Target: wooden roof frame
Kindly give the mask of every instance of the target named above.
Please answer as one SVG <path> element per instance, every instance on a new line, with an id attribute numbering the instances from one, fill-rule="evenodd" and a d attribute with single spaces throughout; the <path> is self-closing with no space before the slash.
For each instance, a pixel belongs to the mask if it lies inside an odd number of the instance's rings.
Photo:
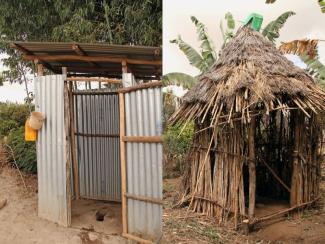
<path id="1" fill-rule="evenodd" d="M 53 43 L 53 47 L 51 47 L 51 43 L 33 42 L 11 42 L 9 46 L 20 52 L 24 60 L 31 61 L 41 65 L 55 73 L 60 73 L 63 67 L 67 67 L 68 72 L 72 72 L 88 74 L 106 73 L 108 77 L 110 76 L 114 77 L 119 76 L 126 72 L 132 73 L 137 77 L 150 78 L 151 76 L 157 78 L 162 75 L 162 64 L 161 49 L 157 47 L 144 47 L 116 45 L 112 45 L 100 43 L 96 44 L 62 43 Z M 117 52 L 113 53 L 107 53 L 107 50 L 113 50 L 116 46 Z M 90 48 L 91 52 L 89 53 L 82 47 L 83 45 L 87 48 Z M 100 53 L 102 49 L 104 53 Z M 131 55 L 127 55 L 129 51 Z M 27 48 L 31 46 L 33 48 Z"/>

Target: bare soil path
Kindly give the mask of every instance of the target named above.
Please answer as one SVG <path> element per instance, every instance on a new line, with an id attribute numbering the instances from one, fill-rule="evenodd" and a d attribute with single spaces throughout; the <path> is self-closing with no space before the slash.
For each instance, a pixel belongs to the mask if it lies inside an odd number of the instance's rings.
<path id="1" fill-rule="evenodd" d="M 126 243 L 125 239 L 117 235 L 107 235 L 102 233 L 90 232 L 74 228 L 67 228 L 61 227 L 54 223 L 41 219 L 37 215 L 37 198 L 36 187 L 37 181 L 36 176 L 24 176 L 28 188 L 27 191 L 24 189 L 22 181 L 18 174 L 17 170 L 7 165 L 3 165 L 0 168 L 0 201 L 3 199 L 7 199 L 7 205 L 0 210 L 0 243 L 3 244 L 41 244 L 45 243 L 54 244 L 58 243 L 63 244 L 94 244 L 117 243 Z"/>

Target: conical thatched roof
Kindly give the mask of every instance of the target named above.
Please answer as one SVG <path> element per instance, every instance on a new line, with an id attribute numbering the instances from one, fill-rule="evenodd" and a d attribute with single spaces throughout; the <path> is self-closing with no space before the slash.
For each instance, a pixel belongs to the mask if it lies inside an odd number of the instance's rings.
<path id="1" fill-rule="evenodd" d="M 308 117 L 312 111 L 316 113 L 321 110 L 325 110 L 325 92 L 316 84 L 311 76 L 305 71 L 297 67 L 277 50 L 273 43 L 264 38 L 260 33 L 255 31 L 248 27 L 243 27 L 238 30 L 235 36 L 226 46 L 223 50 L 217 62 L 211 67 L 209 71 L 200 76 L 198 84 L 193 87 L 183 98 L 183 103 L 181 107 L 173 117 L 171 121 L 186 121 L 197 118 L 201 121 L 208 117 L 212 119 L 211 124 L 229 122 L 236 118 L 246 122 L 253 115 L 257 113 L 268 113 L 273 110 L 277 110 L 281 109 L 284 113 L 290 109 L 296 108 L 301 109 Z"/>

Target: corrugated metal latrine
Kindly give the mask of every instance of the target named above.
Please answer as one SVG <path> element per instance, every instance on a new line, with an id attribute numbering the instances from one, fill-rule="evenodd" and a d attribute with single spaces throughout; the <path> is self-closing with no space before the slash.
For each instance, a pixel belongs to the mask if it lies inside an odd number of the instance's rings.
<path id="1" fill-rule="evenodd" d="M 113 92 L 76 91 L 74 92 L 76 143 L 76 152 L 79 171 L 79 175 L 80 197 L 85 198 L 103 200 L 121 201 L 120 159 L 119 148 L 119 107 L 118 94 Z"/>
<path id="2" fill-rule="evenodd" d="M 156 199 L 162 199 L 162 144 L 158 143 L 149 143 L 127 142 L 126 147 L 126 162 L 127 184 L 127 194 Z M 161 136 L 162 130 L 162 95 L 160 87 L 142 89 L 125 93 L 125 125 L 126 127 L 125 136 Z M 127 209 L 128 233 L 150 239 L 157 240 L 162 235 L 162 205 L 154 203 L 127 198 Z"/>
<path id="3" fill-rule="evenodd" d="M 53 221 L 65 226 L 69 226 L 70 216 L 70 210 L 68 210 L 67 181 L 66 183 L 66 142 L 64 120 L 64 75 L 48 75 L 46 76 L 40 76 L 35 78 L 35 102 L 36 110 L 42 112 L 45 116 L 45 121 L 41 129 L 38 134 L 37 147 L 38 186 L 38 215 L 43 218 Z"/>

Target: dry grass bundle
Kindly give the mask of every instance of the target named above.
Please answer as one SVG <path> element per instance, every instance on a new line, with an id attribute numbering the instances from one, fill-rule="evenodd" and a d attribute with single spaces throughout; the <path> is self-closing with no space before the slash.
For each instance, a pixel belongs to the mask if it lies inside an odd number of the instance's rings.
<path id="1" fill-rule="evenodd" d="M 267 114 L 274 110 L 280 110 L 285 114 L 291 109 L 299 109 L 305 113 L 307 117 L 311 117 L 307 110 L 317 113 L 317 111 L 325 110 L 325 93 L 305 71 L 295 66 L 291 61 L 287 60 L 275 46 L 267 40 L 258 32 L 254 31 L 247 27 L 242 27 L 224 49 L 220 57 L 210 70 L 199 78 L 199 83 L 184 96 L 183 103 L 177 113 L 171 118 L 171 122 L 180 121 L 184 122 L 197 119 L 202 123 L 207 118 L 212 118 L 210 122 L 214 127 L 220 123 L 229 123 L 233 120 L 239 120 L 245 123 L 249 122 L 251 117 L 262 111 Z"/>

